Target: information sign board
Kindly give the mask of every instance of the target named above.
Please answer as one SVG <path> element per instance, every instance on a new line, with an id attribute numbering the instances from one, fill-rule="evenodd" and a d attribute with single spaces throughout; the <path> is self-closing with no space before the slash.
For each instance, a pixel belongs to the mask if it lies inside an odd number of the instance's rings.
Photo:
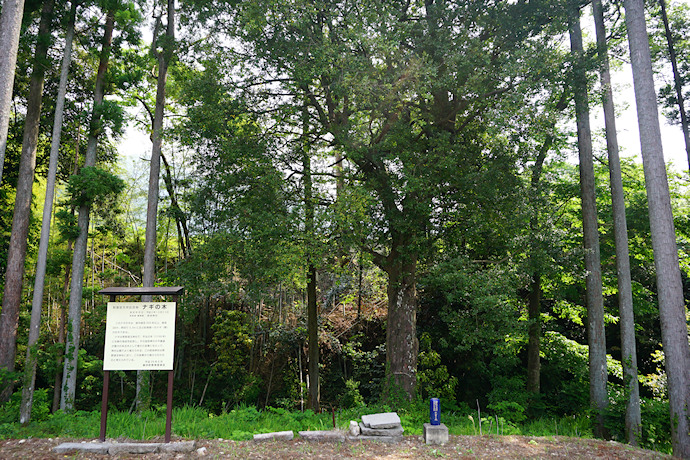
<path id="1" fill-rule="evenodd" d="M 107 306 L 106 328 L 104 362 L 104 370 L 172 370 L 174 355 L 175 321 L 176 302 L 109 302 Z"/>

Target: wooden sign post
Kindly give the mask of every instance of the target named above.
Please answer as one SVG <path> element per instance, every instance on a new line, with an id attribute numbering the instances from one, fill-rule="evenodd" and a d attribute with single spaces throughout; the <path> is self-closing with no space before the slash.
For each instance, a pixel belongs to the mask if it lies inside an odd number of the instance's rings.
<path id="1" fill-rule="evenodd" d="M 171 427 L 172 415 L 174 346 L 177 302 L 184 289 L 183 287 L 110 287 L 98 292 L 109 296 L 104 353 L 104 375 L 101 411 L 100 441 L 104 443 L 106 435 L 110 370 L 168 370 L 167 404 L 165 442 L 169 443 L 171 439 Z M 116 302 L 117 296 L 172 296 L 174 302 Z"/>

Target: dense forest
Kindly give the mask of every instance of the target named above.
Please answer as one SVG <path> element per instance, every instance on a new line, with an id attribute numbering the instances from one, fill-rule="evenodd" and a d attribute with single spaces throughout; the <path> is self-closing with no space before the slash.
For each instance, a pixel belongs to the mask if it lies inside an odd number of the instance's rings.
<path id="1" fill-rule="evenodd" d="M 686 301 L 690 294 L 690 198 L 686 174 L 665 168 L 658 113 L 683 130 L 690 163 L 690 139 L 684 101 L 690 91 L 690 9 L 686 3 L 661 0 L 326 0 L 318 3 L 299 0 L 71 0 L 3 0 L 0 12 L 0 358 L 0 399 L 25 424 L 33 412 L 95 410 L 100 407 L 107 300 L 99 291 L 112 286 L 183 286 L 178 308 L 174 369 L 176 406 L 198 406 L 219 414 L 240 406 L 316 411 L 384 403 L 391 407 L 439 396 L 446 412 L 471 413 L 479 408 L 508 422 L 589 414 L 595 436 L 649 446 L 669 441 L 675 455 L 690 459 L 690 352 Z M 134 370 L 112 373 L 111 405 L 135 412 L 164 402 L 167 381 L 160 373 Z M 615 110 L 625 104 L 636 107 L 641 156 L 619 155 Z M 631 74 L 636 102 L 622 100 L 610 72 Z M 151 141 L 122 156 L 117 152 L 133 129 L 147 134 Z M 589 126 L 594 117 L 605 120 L 605 130 Z"/>

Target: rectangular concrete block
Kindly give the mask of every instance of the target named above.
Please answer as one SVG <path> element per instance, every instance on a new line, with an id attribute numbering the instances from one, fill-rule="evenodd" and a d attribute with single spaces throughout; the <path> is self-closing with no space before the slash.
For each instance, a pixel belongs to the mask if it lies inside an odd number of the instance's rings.
<path id="1" fill-rule="evenodd" d="M 376 429 L 381 428 L 396 428 L 401 426 L 401 421 L 397 413 L 393 412 L 388 412 L 386 413 L 381 413 L 366 415 L 362 416 L 362 421 L 364 425 L 368 428 L 372 428 Z"/>
<path id="2" fill-rule="evenodd" d="M 403 441 L 403 435 L 391 436 L 371 436 L 361 435 L 359 436 L 348 436 L 347 439 L 349 441 L 372 441 L 388 443 L 397 443 Z"/>
<path id="3" fill-rule="evenodd" d="M 108 451 L 109 455 L 128 454 L 133 454 L 156 453 L 161 443 L 118 443 L 116 444 L 112 444 Z"/>
<path id="4" fill-rule="evenodd" d="M 448 429 L 445 424 L 442 423 L 438 425 L 432 425 L 429 423 L 425 423 L 423 426 L 423 436 L 426 444 L 442 445 L 448 442 L 449 438 L 449 433 Z"/>
<path id="5" fill-rule="evenodd" d="M 295 437 L 293 431 L 282 431 L 280 432 L 262 433 L 253 435 L 254 441 L 261 441 L 282 440 L 291 440 Z"/>
<path id="6" fill-rule="evenodd" d="M 182 453 L 186 453 L 193 452 L 196 447 L 196 441 L 180 441 L 182 442 L 177 442 L 163 443 L 159 445 L 158 452 L 163 453 L 173 453 L 177 452 Z"/>
<path id="7" fill-rule="evenodd" d="M 399 436 L 403 434 L 404 430 L 401 425 L 393 428 L 369 428 L 364 425 L 364 423 L 360 422 L 359 427 L 362 435 L 369 436 Z"/>
<path id="8" fill-rule="evenodd" d="M 321 441 L 340 442 L 345 441 L 345 436 L 343 432 L 337 431 L 327 430 L 329 431 L 300 431 L 299 436 L 308 441 Z"/>
<path id="9" fill-rule="evenodd" d="M 67 443 L 63 443 L 53 448 L 53 452 L 60 454 L 82 453 L 99 454 L 109 454 L 109 448 L 113 445 L 110 443 L 79 443 L 69 442 Z"/>

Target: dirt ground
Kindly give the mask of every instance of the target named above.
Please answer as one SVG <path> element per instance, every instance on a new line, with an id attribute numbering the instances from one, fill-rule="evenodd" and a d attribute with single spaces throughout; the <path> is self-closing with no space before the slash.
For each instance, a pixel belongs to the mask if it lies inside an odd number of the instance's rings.
<path id="1" fill-rule="evenodd" d="M 514 459 L 537 458 L 589 459 L 671 459 L 672 457 L 648 450 L 635 449 L 621 443 L 562 437 L 482 436 L 451 436 L 450 442 L 442 446 L 426 446 L 420 436 L 405 436 L 401 443 L 390 445 L 371 441 L 336 443 L 322 442 L 318 443 L 301 440 L 264 442 L 216 440 L 198 440 L 195 452 L 184 454 L 132 454 L 115 456 L 87 454 L 56 454 L 51 449 L 64 442 L 92 442 L 92 440 L 58 439 L 59 438 L 8 440 L 0 440 L 0 459 L 29 459 L 33 460 L 74 459 L 222 459 L 230 458 L 255 459 L 430 459 L 442 458 L 455 459 L 491 458 Z"/>

